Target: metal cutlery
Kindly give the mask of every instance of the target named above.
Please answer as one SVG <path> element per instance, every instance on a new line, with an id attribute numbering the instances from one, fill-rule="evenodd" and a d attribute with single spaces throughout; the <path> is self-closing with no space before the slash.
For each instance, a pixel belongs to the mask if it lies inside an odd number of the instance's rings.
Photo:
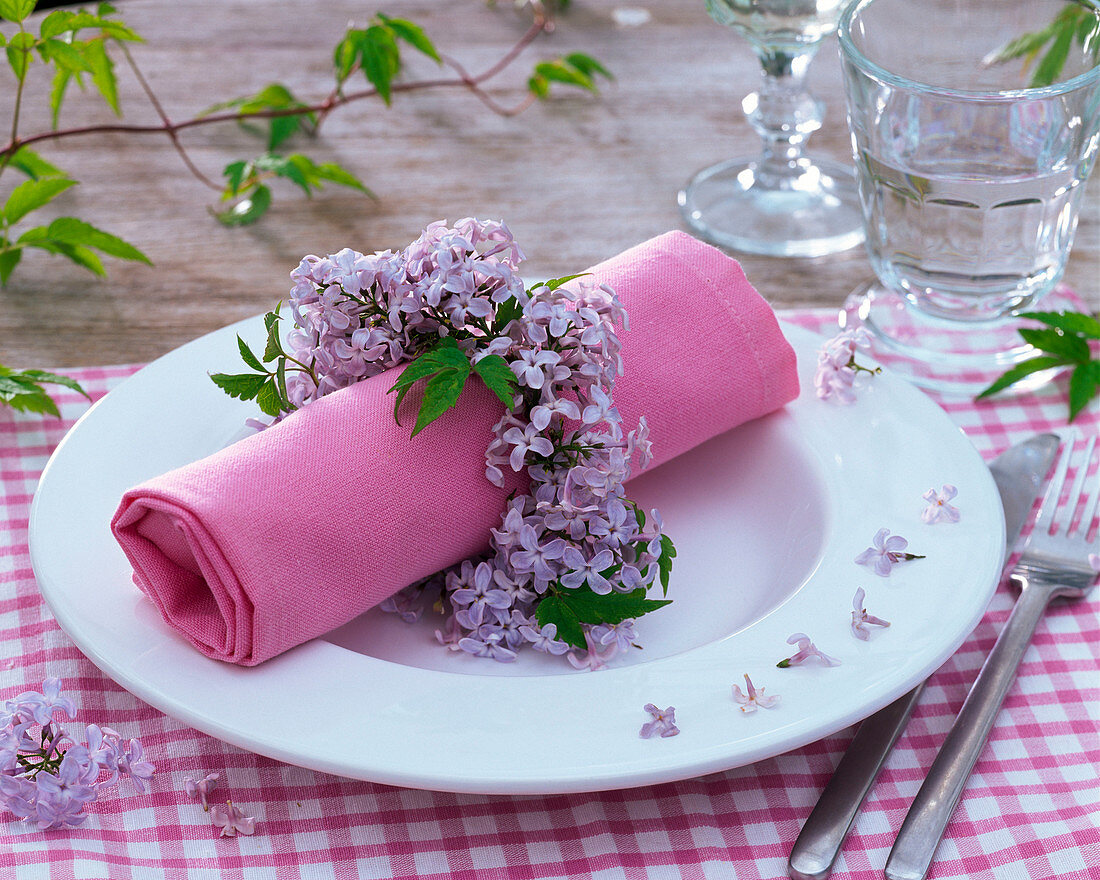
<path id="1" fill-rule="evenodd" d="M 853 821 L 899 735 L 903 731 L 924 687 L 924 683 L 864 720 L 807 820 L 792 849 L 788 865 L 789 876 L 795 880 L 821 880 L 828 876 Z M 1053 434 L 1041 434 L 1015 445 L 998 456 L 989 466 L 1000 494 L 1006 522 L 1006 562 L 1026 520 L 1059 445 L 1059 438 Z"/>
<path id="2" fill-rule="evenodd" d="M 1036 523 L 1008 580 L 1022 590 L 1014 608 L 965 701 L 903 823 L 886 864 L 885 875 L 889 880 L 923 880 L 931 864 L 935 851 L 1015 677 L 1016 671 L 1048 602 L 1057 597 L 1082 598 L 1098 576 L 1087 557 L 1097 546 L 1088 539 L 1100 498 L 1100 476 L 1090 472 L 1096 444 L 1096 436 L 1090 437 L 1076 465 L 1076 474 L 1065 504 L 1060 499 L 1076 444 L 1076 437 L 1067 438 L 1057 468 L 1045 493 Z"/>

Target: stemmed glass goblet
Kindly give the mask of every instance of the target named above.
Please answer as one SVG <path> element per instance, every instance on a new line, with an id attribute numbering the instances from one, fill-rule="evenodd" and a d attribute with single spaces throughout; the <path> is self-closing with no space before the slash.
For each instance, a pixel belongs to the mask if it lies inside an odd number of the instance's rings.
<path id="1" fill-rule="evenodd" d="M 740 251 L 779 256 L 820 256 L 853 247 L 864 239 L 857 187 L 850 168 L 840 163 L 807 158 L 802 152 L 806 141 L 822 124 L 824 106 L 807 91 L 804 78 L 822 39 L 834 31 L 845 0 L 705 0 L 708 13 L 718 22 L 733 28 L 748 39 L 759 57 L 763 76 L 760 89 L 744 98 L 742 108 L 764 144 L 760 156 L 725 161 L 697 173 L 677 198 L 688 225 L 706 240 Z"/>

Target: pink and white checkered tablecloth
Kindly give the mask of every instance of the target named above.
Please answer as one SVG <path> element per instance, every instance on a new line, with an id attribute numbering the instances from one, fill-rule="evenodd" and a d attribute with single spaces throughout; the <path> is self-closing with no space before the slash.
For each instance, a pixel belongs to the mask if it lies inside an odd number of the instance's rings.
<path id="1" fill-rule="evenodd" d="M 788 851 L 853 733 L 849 729 L 794 752 L 739 769 L 672 784 L 593 794 L 515 797 L 442 794 L 347 780 L 279 763 L 229 746 L 161 714 L 117 686 L 78 651 L 54 621 L 37 590 L 28 555 L 28 513 L 39 474 L 62 436 L 88 404 L 65 392 L 61 419 L 0 412 L 0 700 L 39 686 L 47 676 L 59 676 L 78 706 L 78 720 L 108 725 L 141 739 L 157 769 L 152 793 L 144 797 L 107 788 L 80 829 L 42 833 L 6 813 L 0 816 L 0 880 L 88 878 L 190 880 L 266 880 L 270 878 L 506 878 L 518 880 L 652 878 L 767 880 L 785 877 Z M 1029 880 L 1100 878 L 1100 594 L 1099 590 L 1083 602 L 1053 606 L 1045 616 L 937 856 L 933 878 Z M 903 817 L 1011 607 L 1015 595 L 1002 584 L 981 623 L 958 651 L 933 677 L 850 834 L 833 876 L 839 878 L 878 878 Z M 1041 392 L 980 405 L 961 399 L 942 403 L 986 459 L 1032 433 L 1066 425 L 1065 382 Z M 255 836 L 221 839 L 200 806 L 184 794 L 184 776 L 221 773 L 220 798 L 230 797 L 258 820 Z M 98 399 L 137 367 L 70 370 Z M 796 312 L 784 317 L 831 333 L 832 313 Z M 1095 403 L 1075 423 L 1085 432 L 1100 431 L 1100 410 Z"/>

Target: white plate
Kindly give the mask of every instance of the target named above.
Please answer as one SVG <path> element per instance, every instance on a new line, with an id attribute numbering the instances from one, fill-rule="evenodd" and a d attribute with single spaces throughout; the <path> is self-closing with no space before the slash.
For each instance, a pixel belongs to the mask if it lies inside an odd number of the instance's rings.
<path id="1" fill-rule="evenodd" d="M 804 745 L 858 721 L 916 685 L 953 653 L 981 617 L 998 579 L 1005 530 L 995 485 L 975 449 L 935 404 L 888 372 L 875 378 L 851 407 L 817 401 L 811 381 L 820 339 L 796 327 L 784 327 L 799 356 L 803 394 L 783 411 L 725 434 L 631 483 L 631 494 L 647 507 L 658 506 L 679 550 L 669 593 L 675 603 L 638 624 L 644 648 L 605 671 L 577 673 L 560 661 L 527 651 L 511 666 L 443 651 L 429 632 L 375 611 L 332 634 L 249 670 L 204 658 L 168 629 L 131 582 L 129 567 L 107 526 L 123 490 L 148 477 L 206 455 L 238 437 L 251 407 L 222 395 L 206 372 L 235 368 L 237 332 L 262 345 L 263 329 L 258 317 L 210 334 L 150 364 L 93 407 L 60 444 L 42 476 L 29 521 L 32 562 L 40 587 L 61 626 L 96 665 L 143 700 L 202 731 L 258 753 L 331 773 L 398 785 L 454 791 L 519 794 L 601 790 L 674 780 L 747 764 Z M 928 558 L 905 563 L 884 579 L 853 561 L 882 526 L 909 539 L 911 550 Z M 959 524 L 921 524 L 922 492 L 948 482 L 958 486 Z M 803 630 L 842 666 L 777 669 L 775 663 L 793 652 L 785 638 Z M 729 688 L 745 674 L 783 699 L 775 709 L 742 715 Z M 648 703 L 676 707 L 679 737 L 642 740 L 638 734 Z M 869 611 L 894 623 L 864 643 L 850 633 L 851 600 L 862 585 Z"/>

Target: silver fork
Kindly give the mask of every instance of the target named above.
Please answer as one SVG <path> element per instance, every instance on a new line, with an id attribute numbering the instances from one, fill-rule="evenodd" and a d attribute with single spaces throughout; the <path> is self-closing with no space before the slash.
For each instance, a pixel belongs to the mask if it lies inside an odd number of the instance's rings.
<path id="1" fill-rule="evenodd" d="M 928 871 L 936 849 L 1014 679 L 1016 671 L 1048 602 L 1057 597 L 1081 598 L 1094 583 L 1098 574 L 1089 563 L 1088 554 L 1100 548 L 1087 540 L 1100 500 L 1100 475 L 1089 473 L 1096 445 L 1096 435 L 1087 440 L 1066 504 L 1059 504 L 1077 438 L 1075 434 L 1064 439 L 1062 453 L 1040 507 L 1035 524 L 1009 579 L 1022 593 L 964 703 L 902 825 L 884 869 L 887 880 L 922 880 Z"/>

